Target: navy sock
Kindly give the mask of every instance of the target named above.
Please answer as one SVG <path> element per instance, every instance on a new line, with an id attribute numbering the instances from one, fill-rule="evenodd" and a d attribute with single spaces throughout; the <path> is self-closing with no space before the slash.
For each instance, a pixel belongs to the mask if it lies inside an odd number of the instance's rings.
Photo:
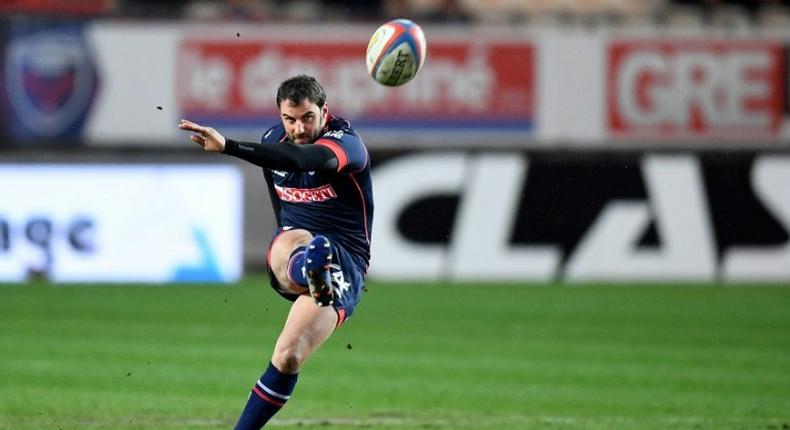
<path id="1" fill-rule="evenodd" d="M 307 282 L 306 275 L 303 268 L 304 266 L 304 258 L 306 246 L 302 246 L 295 249 L 290 256 L 288 266 L 288 276 L 291 281 L 303 287 L 307 287 Z"/>
<path id="2" fill-rule="evenodd" d="M 257 430 L 264 426 L 274 414 L 281 409 L 289 398 L 297 381 L 298 374 L 285 374 L 279 371 L 275 366 L 270 363 L 266 371 L 252 389 L 247 403 L 236 425 L 234 430 Z"/>

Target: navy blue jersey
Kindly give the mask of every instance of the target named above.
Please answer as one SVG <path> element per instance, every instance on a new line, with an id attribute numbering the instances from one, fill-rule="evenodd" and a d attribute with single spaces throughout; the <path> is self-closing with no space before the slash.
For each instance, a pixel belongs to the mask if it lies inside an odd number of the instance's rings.
<path id="1" fill-rule="evenodd" d="M 369 263 L 370 253 L 370 231 L 373 213 L 372 181 L 368 151 L 361 139 L 347 120 L 330 116 L 321 135 L 313 144 L 322 145 L 332 150 L 338 160 L 338 170 L 330 174 L 317 171 L 303 172 L 290 172 L 263 168 L 264 174 L 273 186 L 272 197 L 279 227 L 283 229 L 306 229 L 314 235 L 322 234 L 341 246 L 359 260 L 360 268 L 365 271 Z M 283 124 L 278 124 L 265 132 L 261 139 L 261 144 L 278 144 L 286 141 L 287 137 Z"/>

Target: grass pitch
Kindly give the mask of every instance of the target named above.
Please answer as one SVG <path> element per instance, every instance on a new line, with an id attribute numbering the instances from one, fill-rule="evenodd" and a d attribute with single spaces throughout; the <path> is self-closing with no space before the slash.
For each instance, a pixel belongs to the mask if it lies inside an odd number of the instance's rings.
<path id="1" fill-rule="evenodd" d="M 737 286 L 533 286 L 473 284 L 453 285 L 372 283 L 354 317 L 306 364 L 292 399 L 270 425 L 275 428 L 468 429 L 696 429 L 790 429 L 790 288 Z M 250 277 L 238 286 L 71 286 L 29 285 L 0 287 L 0 429 L 231 429 L 252 386 L 265 367 L 289 305 L 267 287 L 265 277 Z"/>

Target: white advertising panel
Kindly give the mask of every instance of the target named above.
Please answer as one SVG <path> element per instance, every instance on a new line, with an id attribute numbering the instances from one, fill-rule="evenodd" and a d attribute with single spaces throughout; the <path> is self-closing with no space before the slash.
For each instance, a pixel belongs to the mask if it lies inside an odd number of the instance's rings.
<path id="1" fill-rule="evenodd" d="M 101 81 L 101 86 L 97 93 L 94 107 L 84 132 L 85 137 L 94 144 L 114 145 L 125 142 L 139 144 L 160 145 L 165 142 L 185 141 L 176 128 L 181 115 L 175 108 L 175 62 L 177 43 L 183 26 L 176 24 L 120 24 L 116 22 L 97 22 L 85 32 L 94 52 Z"/>
<path id="2" fill-rule="evenodd" d="M 570 157 L 524 152 L 410 152 L 385 162 L 373 171 L 377 198 L 370 276 L 376 279 L 550 281 L 558 279 L 574 282 L 712 282 L 775 282 L 790 286 L 790 156 L 746 153 L 724 157 L 719 151 L 701 155 L 689 153 L 671 154 L 630 152 L 598 154 L 588 151 Z"/>
<path id="3" fill-rule="evenodd" d="M 20 282 L 33 277 L 50 279 L 55 282 L 133 282 L 154 283 L 177 282 L 233 282 L 242 275 L 242 180 L 240 172 L 234 166 L 160 165 L 7 165 L 0 165 L 0 205 L 0 282 Z"/>

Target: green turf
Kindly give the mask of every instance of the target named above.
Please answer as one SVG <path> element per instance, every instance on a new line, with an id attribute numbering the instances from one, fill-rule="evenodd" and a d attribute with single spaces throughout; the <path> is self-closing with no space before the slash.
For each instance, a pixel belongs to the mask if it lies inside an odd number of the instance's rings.
<path id="1" fill-rule="evenodd" d="M 403 286 L 372 283 L 356 315 L 304 367 L 295 395 L 273 423 L 278 428 L 467 429 L 777 429 L 790 429 L 790 288 L 736 286 L 636 287 L 407 284 Z M 265 278 L 254 277 L 239 286 L 122 287 L 25 285 L 0 287 L 0 429 L 231 429 L 252 385 L 264 367 L 289 305 L 265 286 Z"/>

